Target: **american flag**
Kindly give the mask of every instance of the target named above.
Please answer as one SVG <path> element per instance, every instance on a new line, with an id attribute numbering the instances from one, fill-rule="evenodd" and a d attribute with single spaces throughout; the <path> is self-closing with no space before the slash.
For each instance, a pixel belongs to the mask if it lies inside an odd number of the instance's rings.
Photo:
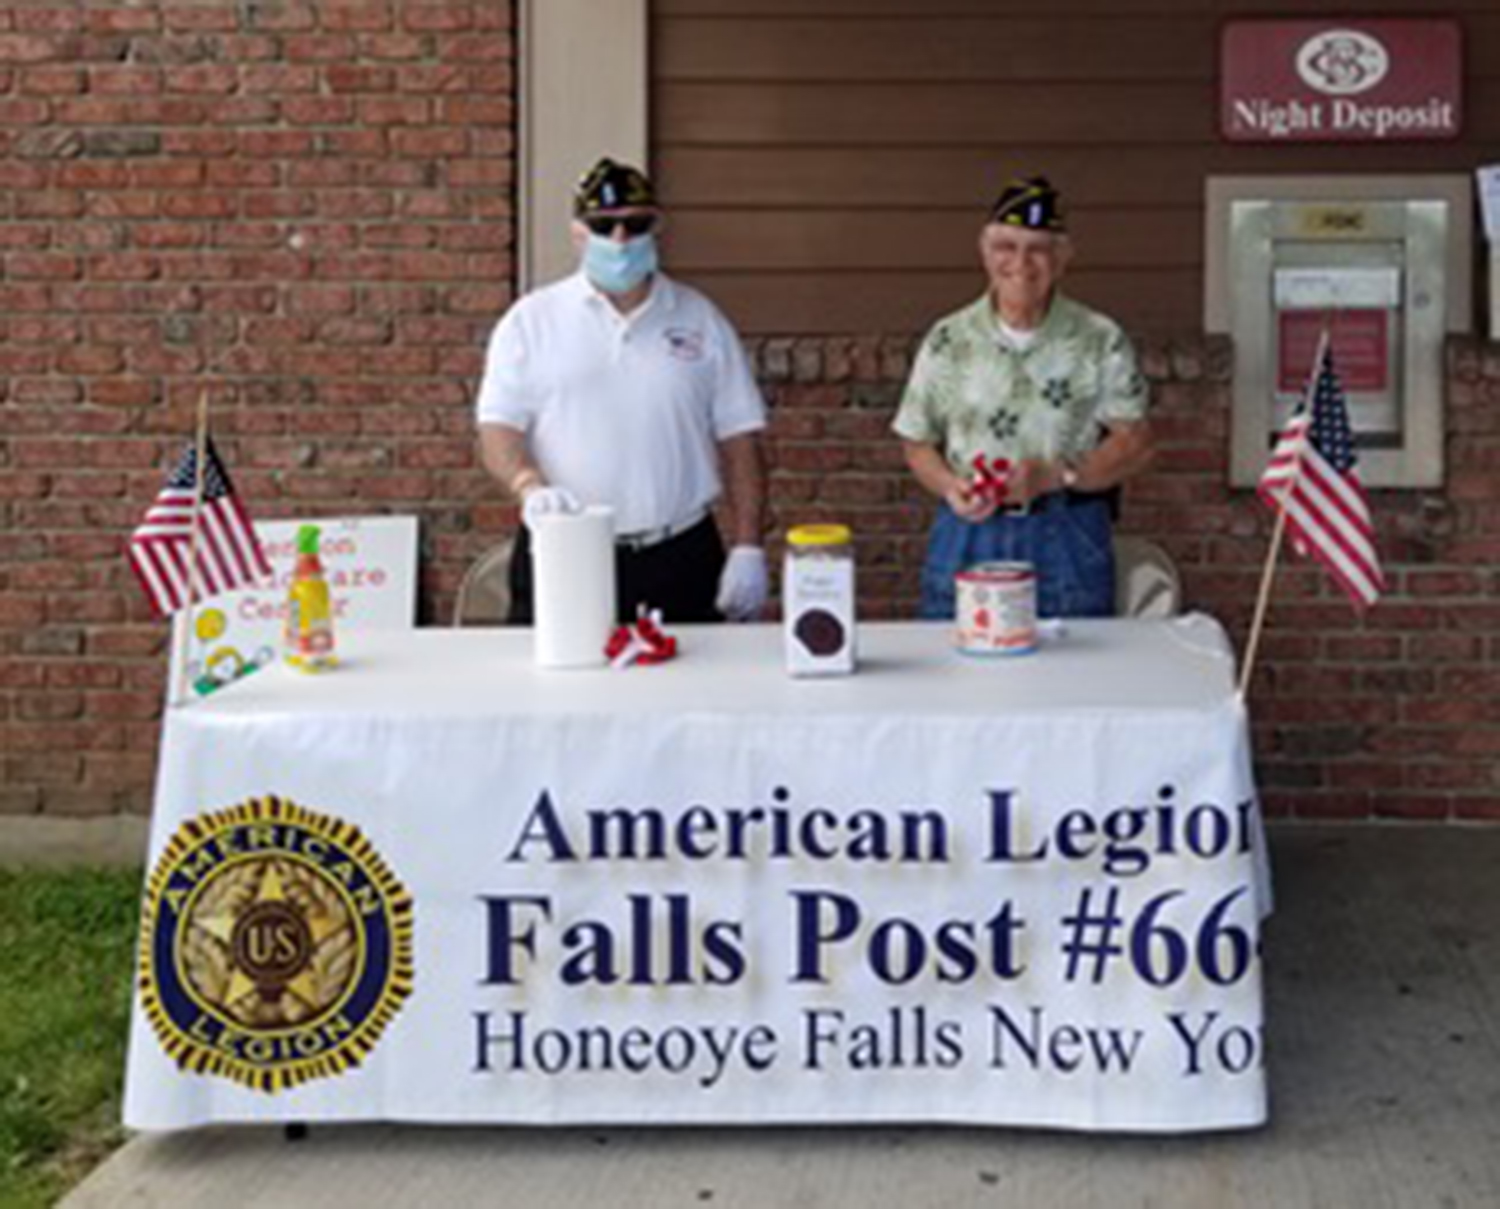
<path id="1" fill-rule="evenodd" d="M 1286 523 L 1298 552 L 1312 555 L 1332 574 L 1357 608 L 1362 609 L 1374 604 L 1385 585 L 1376 549 L 1368 503 L 1360 481 L 1345 397 L 1334 368 L 1330 343 L 1325 335 L 1319 347 L 1316 369 L 1308 390 L 1276 444 L 1268 466 L 1259 483 L 1258 494 L 1274 511 L 1286 506 Z"/>
<path id="2" fill-rule="evenodd" d="M 167 616 L 190 602 L 189 556 L 197 464 L 197 447 L 190 443 L 142 522 L 129 539 L 130 563 L 158 615 Z M 199 599 L 271 577 L 271 568 L 255 534 L 250 517 L 236 495 L 211 441 L 206 442 L 197 552 L 198 575 L 194 588 Z"/>

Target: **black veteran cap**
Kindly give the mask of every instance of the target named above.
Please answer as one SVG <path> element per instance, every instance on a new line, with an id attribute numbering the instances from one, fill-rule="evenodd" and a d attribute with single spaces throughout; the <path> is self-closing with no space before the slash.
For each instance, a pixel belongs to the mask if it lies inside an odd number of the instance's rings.
<path id="1" fill-rule="evenodd" d="M 654 190 L 648 178 L 636 168 L 616 162 L 605 156 L 580 179 L 574 195 L 574 216 L 582 217 L 597 212 L 632 207 L 653 207 L 657 205 Z"/>
<path id="2" fill-rule="evenodd" d="M 993 205 L 988 222 L 1042 231 L 1061 232 L 1066 230 L 1058 192 L 1045 177 L 1039 176 L 1016 181 L 1007 186 Z"/>

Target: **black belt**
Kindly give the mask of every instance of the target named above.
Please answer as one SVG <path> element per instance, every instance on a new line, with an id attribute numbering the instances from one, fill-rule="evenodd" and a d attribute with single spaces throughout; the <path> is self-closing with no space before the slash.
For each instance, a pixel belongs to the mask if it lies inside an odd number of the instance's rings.
<path id="1" fill-rule="evenodd" d="M 659 545 L 690 532 L 709 519 L 709 511 L 705 508 L 687 520 L 676 524 L 634 533 L 617 535 L 615 540 L 618 547 L 631 552 L 638 552 Z"/>
<path id="2" fill-rule="evenodd" d="M 1070 508 L 1103 503 L 1109 507 L 1112 519 L 1118 516 L 1120 488 L 1114 487 L 1103 491 L 1089 492 L 1067 489 L 1046 493 L 1035 498 L 1027 504 L 1013 507 L 1002 506 L 998 515 L 1025 516 L 1059 507 Z"/>

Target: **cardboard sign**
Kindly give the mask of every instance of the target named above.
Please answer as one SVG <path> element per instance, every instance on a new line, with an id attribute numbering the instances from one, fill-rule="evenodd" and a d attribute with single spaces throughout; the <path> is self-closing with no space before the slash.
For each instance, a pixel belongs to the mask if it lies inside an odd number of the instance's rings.
<path id="1" fill-rule="evenodd" d="M 321 559 L 333 602 L 335 635 L 344 627 L 393 629 L 414 626 L 417 559 L 417 522 L 415 517 L 355 517 L 326 519 L 257 521 L 254 526 L 273 569 L 273 578 L 260 587 L 240 589 L 205 600 L 191 611 L 192 630 L 186 643 L 188 676 L 196 695 L 205 695 L 281 658 L 288 589 L 296 559 L 295 536 L 303 523 L 316 523 L 321 531 Z M 170 686 L 179 684 L 182 626 L 189 624 L 187 610 L 174 617 Z"/>
<path id="2" fill-rule="evenodd" d="M 1251 20 L 1230 22 L 1224 27 L 1221 50 L 1221 133 L 1231 141 L 1267 142 L 1448 140 L 1459 136 L 1462 118 L 1461 30 L 1453 20 L 1324 20 Z"/>

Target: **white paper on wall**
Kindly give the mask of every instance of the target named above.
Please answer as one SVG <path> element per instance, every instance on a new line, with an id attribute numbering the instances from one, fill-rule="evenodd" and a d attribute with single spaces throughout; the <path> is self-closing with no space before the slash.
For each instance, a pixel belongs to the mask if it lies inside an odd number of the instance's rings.
<path id="1" fill-rule="evenodd" d="M 1476 170 L 1477 187 L 1486 238 L 1493 243 L 1500 239 L 1500 164 L 1479 166 Z"/>

